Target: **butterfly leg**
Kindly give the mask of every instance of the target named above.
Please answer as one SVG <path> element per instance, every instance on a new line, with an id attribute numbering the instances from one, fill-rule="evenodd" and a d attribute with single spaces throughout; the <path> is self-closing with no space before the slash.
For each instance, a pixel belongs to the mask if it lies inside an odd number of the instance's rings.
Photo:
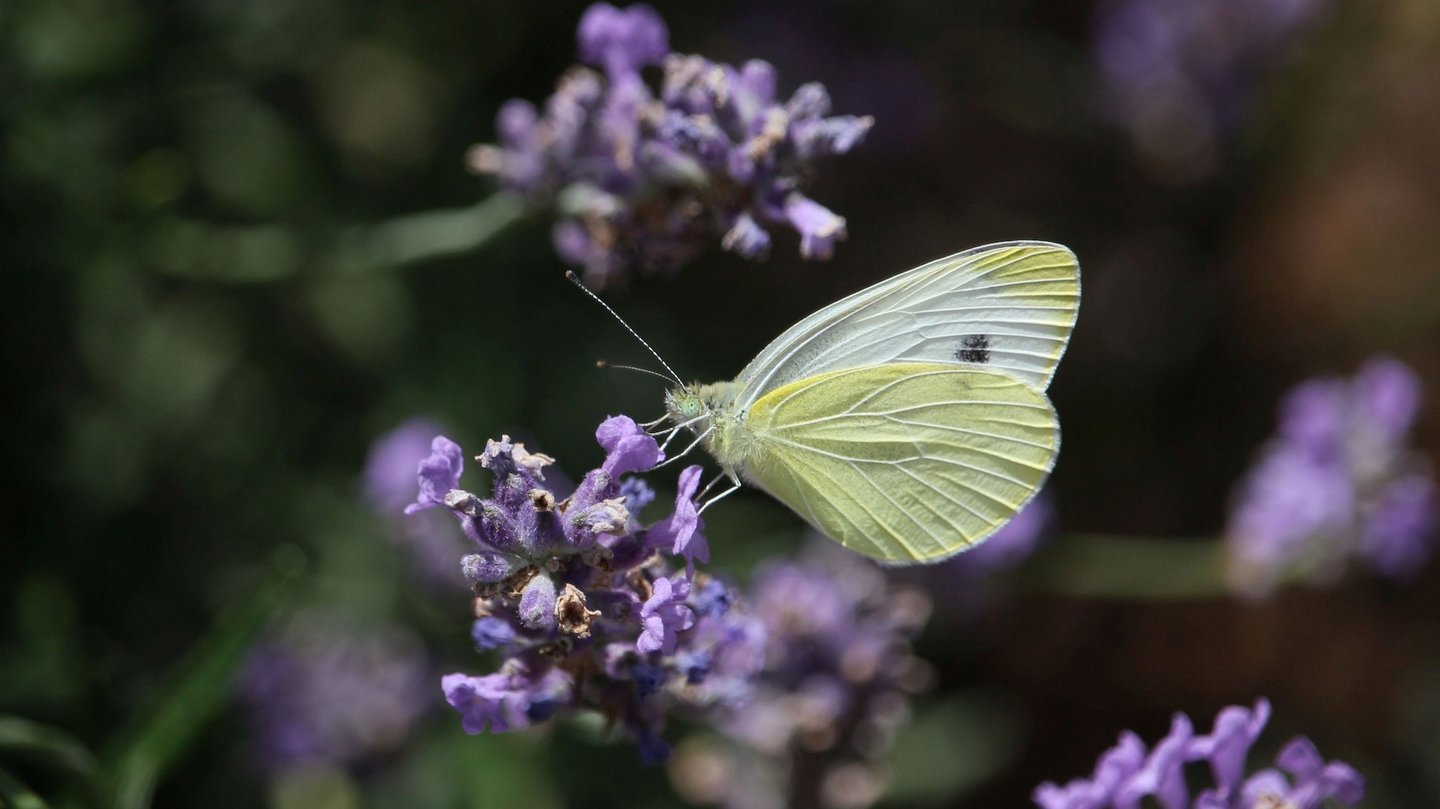
<path id="1" fill-rule="evenodd" d="M 727 473 L 723 471 L 708 482 L 699 492 L 697 496 L 699 498 L 704 498 L 719 482 L 727 477 Z"/>
<path id="2" fill-rule="evenodd" d="M 698 508 L 697 514 L 702 513 L 711 506 L 722 499 L 743 487 L 739 483 L 735 481 L 731 487 L 709 499 Z"/>
<path id="3" fill-rule="evenodd" d="M 668 458 L 652 469 L 658 469 L 670 464 L 674 461 L 684 457 L 689 454 L 692 450 L 708 437 L 714 428 L 711 426 L 702 432 L 682 451 L 673 456 Z M 669 444 L 669 438 L 665 443 Z M 662 450 L 664 449 L 664 445 L 662 445 Z"/>

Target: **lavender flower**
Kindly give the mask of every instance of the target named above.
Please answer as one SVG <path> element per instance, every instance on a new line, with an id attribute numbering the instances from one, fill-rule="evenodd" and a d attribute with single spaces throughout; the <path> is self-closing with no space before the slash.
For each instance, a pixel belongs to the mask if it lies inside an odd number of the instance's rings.
<path id="1" fill-rule="evenodd" d="M 417 466 L 430 455 L 432 438 L 441 431 L 433 421 L 414 417 L 376 439 L 369 452 L 362 479 L 365 497 L 383 522 L 388 536 L 411 553 L 419 571 L 427 580 L 462 587 L 465 582 L 456 569 L 455 554 L 459 547 L 448 520 L 435 510 L 411 519 L 400 519 L 400 512 L 414 497 Z"/>
<path id="2" fill-rule="evenodd" d="M 1285 53 L 1285 44 L 1326 5 L 1326 0 L 1209 0 L 1200 3 L 1181 0 L 1107 0 L 1097 8 L 1093 49 L 1110 113 L 1129 130 L 1141 151 L 1168 171 L 1188 179 L 1209 172 L 1220 139 L 1243 120 L 1260 81 Z"/>
<path id="3" fill-rule="evenodd" d="M 917 590 L 889 585 L 879 566 L 827 544 L 814 546 L 798 563 L 772 564 L 757 574 L 751 593 L 754 613 L 764 622 L 769 641 L 751 701 L 716 720 L 733 742 L 727 749 L 691 745 L 671 772 L 680 790 L 695 799 L 731 807 L 762 805 L 823 806 L 863 806 L 878 798 L 886 781 L 882 761 L 895 733 L 908 717 L 909 695 L 926 685 L 929 669 L 911 654 L 909 641 L 928 615 L 928 599 Z M 723 784 L 707 783 L 698 771 L 714 768 L 701 759 L 726 758 L 725 766 L 748 775 Z"/>
<path id="4" fill-rule="evenodd" d="M 1256 596 L 1266 594 L 1285 576 L 1325 582 L 1339 575 L 1351 557 L 1358 557 L 1381 575 L 1398 578 L 1412 574 L 1430 557 L 1440 509 L 1428 463 L 1407 447 L 1406 440 L 1420 406 L 1420 380 L 1398 360 L 1380 357 L 1368 361 L 1352 380 L 1324 379 L 1310 381 L 1293 390 L 1281 405 L 1281 427 L 1239 487 L 1228 527 L 1232 581 L 1242 592 Z"/>
<path id="5" fill-rule="evenodd" d="M 239 699 L 248 709 L 256 729 L 261 761 L 273 769 L 309 765 L 356 766 L 403 743 L 430 701 L 426 697 L 429 667 L 419 641 L 405 629 L 393 626 L 371 631 L 333 615 L 307 612 L 254 648 L 238 680 Z"/>
<path id="6" fill-rule="evenodd" d="M 1220 711 L 1211 734 L 1197 736 L 1187 715 L 1176 714 L 1169 734 L 1148 751 L 1139 737 L 1128 731 L 1121 734 L 1118 744 L 1101 756 L 1091 779 L 1077 779 L 1061 787 L 1047 781 L 1034 791 L 1034 801 L 1043 809 L 1131 809 L 1150 796 L 1161 809 L 1254 809 L 1285 806 L 1289 809 L 1315 809 L 1328 799 L 1355 806 L 1364 796 L 1364 778 L 1343 762 L 1324 762 L 1312 744 L 1302 736 L 1289 741 L 1276 758 L 1279 769 L 1264 769 L 1245 779 L 1245 758 L 1269 719 L 1270 704 L 1260 698 L 1253 711 L 1233 706 Z M 1185 777 L 1186 764 L 1207 761 L 1215 783 L 1192 799 Z"/>
<path id="7" fill-rule="evenodd" d="M 665 23 L 651 8 L 638 4 L 623 10 L 598 2 L 585 11 L 578 28 L 579 58 L 604 72 L 576 66 L 565 74 L 542 112 L 528 102 L 514 99 L 503 106 L 497 118 L 498 144 L 472 148 L 469 164 L 478 172 L 495 175 L 503 187 L 558 215 L 553 240 L 562 258 L 584 268 L 587 281 L 597 286 L 620 279 L 633 266 L 645 271 L 674 271 L 718 235 L 723 248 L 750 258 L 764 257 L 771 245 L 770 227 L 789 226 L 801 234 L 800 251 L 805 258 L 827 259 L 845 233 L 845 220 L 803 194 L 818 160 L 850 151 L 873 125 L 871 117 L 829 116 L 831 99 L 819 83 L 802 84 L 788 100 L 779 97 L 773 67 L 758 59 L 737 67 L 696 56 L 670 53 Z M 658 98 L 642 77 L 642 68 L 664 67 Z"/>
<path id="8" fill-rule="evenodd" d="M 743 700 L 762 657 L 751 649 L 764 646 L 763 630 L 721 581 L 694 570 L 693 558 L 705 549 L 694 499 L 699 467 L 683 470 L 675 514 L 646 529 L 634 515 L 654 494 L 630 474 L 649 470 L 665 457 L 655 440 L 624 416 L 605 420 L 595 435 L 606 452 L 604 463 L 587 474 L 573 494 L 561 499 L 544 484 L 543 469 L 554 460 L 504 438 L 490 442 L 478 460 L 495 478 L 489 499 L 460 489 L 460 449 L 444 437 L 434 439 L 432 456 L 419 467 L 420 496 L 412 510 L 442 505 L 453 514 L 475 547 L 461 565 L 477 596 L 472 636 L 478 650 L 500 653 L 500 669 L 488 675 L 450 674 L 441 681 L 447 700 L 460 714 L 467 733 L 502 732 L 529 726 L 559 712 L 594 710 L 628 730 L 646 760 L 660 760 L 669 752 L 660 734 L 667 716 L 677 712 L 701 712 Z M 662 553 L 686 558 L 686 569 L 672 572 Z"/>

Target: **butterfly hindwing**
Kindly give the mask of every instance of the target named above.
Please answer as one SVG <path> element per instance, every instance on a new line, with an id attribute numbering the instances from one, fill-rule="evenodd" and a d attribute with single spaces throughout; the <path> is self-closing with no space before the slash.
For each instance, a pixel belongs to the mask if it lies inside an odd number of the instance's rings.
<path id="1" fill-rule="evenodd" d="M 932 363 L 889 363 L 818 374 L 770 391 L 751 407 L 744 421 L 755 448 L 742 471 L 746 477 L 787 504 L 819 530 L 853 550 L 890 563 L 936 561 L 978 543 L 1005 523 L 1037 492 L 1053 466 L 1061 438 L 1055 414 L 1046 396 L 1015 376 L 987 369 Z"/>

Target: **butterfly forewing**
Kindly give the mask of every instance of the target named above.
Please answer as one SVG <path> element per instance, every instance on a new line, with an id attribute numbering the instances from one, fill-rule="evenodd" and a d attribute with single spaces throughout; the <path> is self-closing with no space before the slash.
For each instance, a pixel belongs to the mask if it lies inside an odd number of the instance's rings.
<path id="1" fill-rule="evenodd" d="M 944 363 L 1002 371 L 1040 391 L 1046 390 L 1075 324 L 1080 295 L 1078 264 L 1071 250 L 1048 242 L 1007 242 L 967 250 L 898 275 L 819 310 L 785 332 L 756 357 L 737 378 L 737 405 L 743 409 L 758 401 L 767 392 L 796 381 L 835 370 L 898 362 Z"/>
<path id="2" fill-rule="evenodd" d="M 887 562 L 908 563 L 941 559 L 981 541 L 1011 518 L 1037 491 L 1052 468 L 1059 445 L 1058 425 L 1050 402 L 1030 384 L 1007 374 L 984 369 L 931 363 L 890 363 L 819 374 L 770 391 L 750 408 L 745 422 L 756 449 L 743 469 L 745 476 L 790 506 L 823 533 L 856 551 Z"/>

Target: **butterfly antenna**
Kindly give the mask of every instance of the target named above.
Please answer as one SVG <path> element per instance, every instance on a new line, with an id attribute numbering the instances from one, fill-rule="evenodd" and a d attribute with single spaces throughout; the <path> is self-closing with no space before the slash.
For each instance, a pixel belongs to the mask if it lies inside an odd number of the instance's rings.
<path id="1" fill-rule="evenodd" d="M 605 360 L 597 360 L 595 365 L 599 368 L 611 368 L 629 370 L 653 376 L 668 382 L 672 381 L 669 377 L 649 369 L 627 365 L 611 363 Z"/>
<path id="2" fill-rule="evenodd" d="M 650 352 L 660 364 L 669 374 L 669 379 L 677 384 L 683 386 L 683 382 L 652 346 L 647 342 L 612 308 L 595 293 L 586 287 L 578 276 L 572 271 L 566 270 L 566 277 L 580 289 L 608 312 L 643 346 Z"/>

